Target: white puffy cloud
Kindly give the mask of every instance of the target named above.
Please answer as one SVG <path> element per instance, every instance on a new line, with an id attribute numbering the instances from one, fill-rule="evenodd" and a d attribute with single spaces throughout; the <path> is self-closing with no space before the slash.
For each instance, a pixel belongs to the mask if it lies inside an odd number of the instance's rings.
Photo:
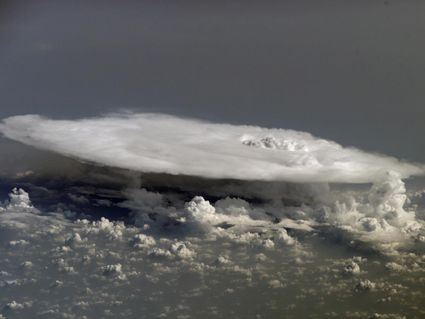
<path id="1" fill-rule="evenodd" d="M 346 258 L 351 250 L 336 248 L 340 243 L 332 244 L 313 231 L 307 232 L 295 227 L 300 220 L 286 218 L 280 222 L 267 220 L 267 214 L 250 214 L 260 209 L 259 204 L 235 198 L 211 201 L 198 197 L 177 209 L 183 214 L 193 213 L 193 221 L 210 223 L 209 233 L 196 235 L 144 227 L 138 227 L 102 218 L 96 221 L 64 219 L 60 213 L 52 214 L 32 207 L 28 194 L 20 198 L 33 209 L 28 210 L 17 201 L 12 208 L 8 201 L 0 205 L 3 209 L 0 215 L 0 253 L 5 257 L 0 259 L 0 311 L 7 318 L 29 318 L 35 315 L 52 318 L 93 318 L 106 313 L 113 318 L 134 318 L 142 312 L 153 319 L 165 313 L 169 316 L 209 317 L 213 308 L 215 317 L 229 317 L 228 308 L 215 306 L 244 301 L 247 297 L 255 302 L 243 304 L 244 310 L 236 309 L 232 317 L 244 317 L 245 313 L 255 313 L 260 305 L 266 305 L 267 316 L 276 317 L 284 313 L 298 318 L 302 309 L 314 307 L 320 302 L 324 307 L 316 310 L 316 314 L 321 315 L 323 311 L 335 310 L 335 317 L 349 317 L 345 311 L 358 314 L 358 318 L 369 317 L 373 311 L 382 311 L 380 304 L 391 299 L 400 314 L 411 313 L 420 317 L 421 295 L 423 288 L 418 280 L 423 274 L 425 259 L 421 253 L 402 252 L 381 258 L 380 254 L 367 253 L 369 260 L 361 256 Z M 215 217 L 235 223 L 234 227 L 224 228 L 214 226 Z M 307 213 L 295 215 L 306 218 L 312 216 L 306 207 L 297 207 Z M 335 300 L 348 306 L 343 311 L 335 308 Z M 357 298 L 367 291 L 369 298 L 360 304 Z M 375 215 L 377 220 L 384 218 L 387 213 Z M 203 215 L 218 215 L 212 218 L 203 220 Z M 18 219 L 20 224 L 9 223 L 11 219 Z M 286 208 L 273 206 L 276 210 Z M 383 203 L 377 201 L 376 208 Z M 361 210 L 361 205 L 353 206 Z"/>
<path id="2" fill-rule="evenodd" d="M 32 205 L 29 196 L 29 194 L 22 189 L 20 188 L 13 188 L 11 193 L 9 193 L 9 199 L 1 209 L 5 210 L 9 210 L 25 211 L 27 212 L 32 211 L 36 211 L 36 210 Z"/>
<path id="3" fill-rule="evenodd" d="M 343 271 L 345 274 L 356 275 L 360 274 L 360 267 L 355 261 L 351 260 L 350 261 L 349 260 L 345 266 L 344 265 Z"/>
<path id="4" fill-rule="evenodd" d="M 188 243 L 178 241 L 178 242 L 173 243 L 170 248 L 170 251 L 176 255 L 177 256 L 183 259 L 190 259 L 195 256 L 196 252 L 188 247 Z"/>
<path id="5" fill-rule="evenodd" d="M 155 239 L 151 236 L 150 236 L 143 234 L 136 234 L 131 241 L 131 245 L 136 248 L 147 248 L 152 247 L 156 245 L 156 243 Z"/>
<path id="6" fill-rule="evenodd" d="M 25 305 L 17 302 L 14 300 L 12 301 L 8 303 L 7 303 L 5 307 L 8 309 L 13 310 L 17 310 L 25 308 Z"/>
<path id="7" fill-rule="evenodd" d="M 363 280 L 360 280 L 355 287 L 356 290 L 361 291 L 368 291 L 373 290 L 376 288 L 376 284 L 367 279 Z"/>
<path id="8" fill-rule="evenodd" d="M 180 174 L 213 178 L 228 178 L 246 180 L 281 180 L 295 182 L 338 182 L 351 183 L 372 182 L 378 179 L 388 171 L 395 171 L 403 177 L 425 173 L 424 166 L 401 162 L 394 158 L 365 152 L 352 148 L 345 148 L 334 142 L 314 137 L 308 133 L 281 129 L 266 129 L 261 127 L 223 124 L 217 124 L 195 120 L 155 114 L 125 114 L 78 120 L 53 120 L 34 115 L 17 116 L 4 119 L 0 126 L 0 131 L 7 137 L 40 148 L 104 165 L 146 172 Z"/>
<path id="9" fill-rule="evenodd" d="M 214 225 L 222 222 L 221 215 L 217 214 L 216 213 L 215 207 L 211 205 L 209 201 L 204 199 L 202 196 L 196 196 L 190 201 L 185 204 L 185 210 L 187 211 L 190 221 L 194 221 L 206 228 L 209 228 Z"/>
<path id="10" fill-rule="evenodd" d="M 111 221 L 106 218 L 102 217 L 99 221 L 90 222 L 84 219 L 82 220 L 77 220 L 78 223 L 84 225 L 88 225 L 84 230 L 88 233 L 105 234 L 108 239 L 112 240 L 116 240 L 121 238 L 125 229 L 124 223 L 120 222 L 115 222 Z"/>
<path id="11" fill-rule="evenodd" d="M 106 265 L 101 268 L 104 276 L 115 276 L 122 277 L 123 276 L 122 265 L 120 263 L 116 264 Z"/>
<path id="12" fill-rule="evenodd" d="M 251 209 L 250 204 L 246 201 L 242 199 L 238 198 L 234 198 L 226 197 L 226 198 L 218 200 L 214 205 L 217 211 L 221 213 L 233 216 L 240 216 L 249 215 L 251 211 Z"/>

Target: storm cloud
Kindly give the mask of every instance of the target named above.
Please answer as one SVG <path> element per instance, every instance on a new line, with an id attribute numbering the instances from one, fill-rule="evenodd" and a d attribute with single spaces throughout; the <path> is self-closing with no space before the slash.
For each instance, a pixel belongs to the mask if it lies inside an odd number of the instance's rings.
<path id="1" fill-rule="evenodd" d="M 376 181 L 389 171 L 398 173 L 401 178 L 424 174 L 425 170 L 423 165 L 407 163 L 387 156 L 365 152 L 354 148 L 348 148 L 331 141 L 315 137 L 308 133 L 282 129 L 269 129 L 253 126 L 219 124 L 161 114 L 130 113 L 75 120 L 54 120 L 35 115 L 16 116 L 4 119 L 0 126 L 0 131 L 8 138 L 39 148 L 48 150 L 98 164 L 142 172 L 197 176 L 216 179 L 225 178 L 245 180 L 285 181 L 290 182 L 315 182 L 368 183 Z"/>

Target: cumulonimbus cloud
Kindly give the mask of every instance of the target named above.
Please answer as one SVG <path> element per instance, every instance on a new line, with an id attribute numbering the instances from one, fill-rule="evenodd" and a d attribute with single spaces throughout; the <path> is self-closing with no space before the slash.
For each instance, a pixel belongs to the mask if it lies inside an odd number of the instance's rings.
<path id="1" fill-rule="evenodd" d="M 75 120 L 54 120 L 35 115 L 14 116 L 4 119 L 0 125 L 0 131 L 6 137 L 32 146 L 104 165 L 145 172 L 176 174 L 215 178 L 300 182 L 323 182 L 364 183 L 373 182 L 389 171 L 397 172 L 402 178 L 425 173 L 424 166 L 400 161 L 395 158 L 366 152 L 353 148 L 346 148 L 334 142 L 315 137 L 308 133 L 282 129 L 268 129 L 259 127 L 213 123 L 160 114 L 138 113 L 140 114 L 120 114 L 94 118 Z"/>

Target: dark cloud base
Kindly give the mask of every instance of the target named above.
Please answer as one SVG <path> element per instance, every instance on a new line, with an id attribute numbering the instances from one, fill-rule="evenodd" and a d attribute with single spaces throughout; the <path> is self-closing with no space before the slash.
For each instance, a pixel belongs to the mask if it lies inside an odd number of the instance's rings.
<path id="1" fill-rule="evenodd" d="M 425 243 L 420 231 L 381 245 L 376 244 L 377 237 L 363 237 L 372 233 L 347 228 L 351 221 L 344 225 L 330 222 L 342 213 L 352 216 L 340 206 L 319 208 L 320 200 L 326 192 L 336 192 L 339 201 L 350 195 L 361 203 L 359 195 L 370 193 L 370 185 L 317 185 L 219 180 L 161 174 L 143 174 L 68 160 L 67 167 L 74 167 L 59 174 L 46 171 L 3 176 L 0 190 L 5 194 L 16 185 L 30 192 L 31 204 L 25 192 L 16 190 L 0 207 L 0 288 L 0 312 L 6 318 L 178 318 L 279 318 L 284 314 L 285 318 L 423 318 Z M 424 199 L 422 190 L 407 191 L 410 201 L 404 205 L 406 210 L 415 209 L 418 224 L 423 221 Z M 372 234 L 378 235 L 386 232 L 373 223 L 377 228 Z"/>

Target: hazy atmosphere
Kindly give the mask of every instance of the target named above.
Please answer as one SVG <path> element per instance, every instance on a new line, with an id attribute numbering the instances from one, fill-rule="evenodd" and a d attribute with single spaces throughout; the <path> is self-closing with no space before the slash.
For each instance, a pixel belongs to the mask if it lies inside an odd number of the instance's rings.
<path id="1" fill-rule="evenodd" d="M 0 318 L 417 318 L 425 317 L 425 140 L 425 3 L 421 1 L 101 1 L 0 1 Z"/>

